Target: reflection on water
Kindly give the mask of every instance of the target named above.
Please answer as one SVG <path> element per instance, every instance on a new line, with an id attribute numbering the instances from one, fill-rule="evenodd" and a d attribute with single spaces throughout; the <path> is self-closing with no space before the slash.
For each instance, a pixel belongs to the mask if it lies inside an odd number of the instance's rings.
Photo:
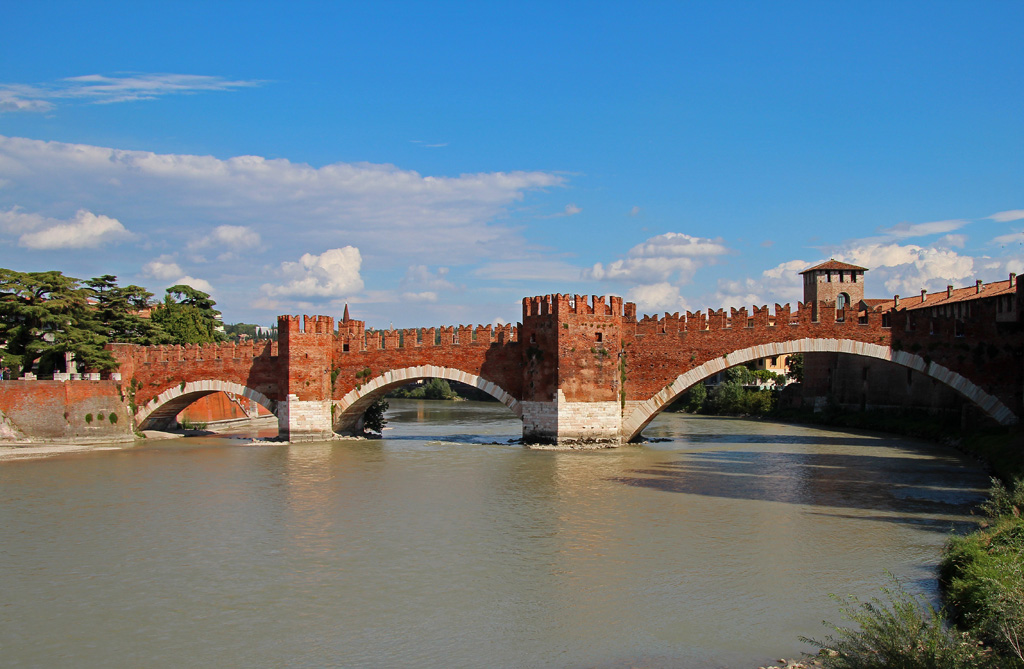
<path id="1" fill-rule="evenodd" d="M 45 460 L 0 462 L 0 653 L 10 666 L 461 666 L 656 667 L 754 666 L 799 652 L 798 635 L 821 635 L 820 619 L 837 617 L 828 592 L 871 597 L 890 569 L 920 591 L 934 592 L 933 568 L 949 528 L 962 525 L 987 484 L 983 473 L 951 452 L 913 441 L 751 421 L 661 416 L 646 431 L 667 441 L 597 452 L 530 451 L 514 444 L 520 424 L 502 405 L 393 400 L 385 439 L 290 445 L 252 445 L 222 437 L 197 438 Z"/>

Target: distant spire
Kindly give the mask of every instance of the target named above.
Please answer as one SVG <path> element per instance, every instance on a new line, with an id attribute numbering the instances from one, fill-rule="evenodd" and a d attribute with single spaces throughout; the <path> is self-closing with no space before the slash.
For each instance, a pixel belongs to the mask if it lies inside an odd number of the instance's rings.
<path id="1" fill-rule="evenodd" d="M 344 309 L 343 319 L 341 320 L 344 322 L 348 322 L 349 320 L 349 312 L 347 302 Z"/>

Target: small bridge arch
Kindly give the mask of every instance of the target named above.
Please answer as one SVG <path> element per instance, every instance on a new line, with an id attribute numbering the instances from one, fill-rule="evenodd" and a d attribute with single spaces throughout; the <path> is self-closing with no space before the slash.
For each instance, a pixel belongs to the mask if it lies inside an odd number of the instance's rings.
<path id="1" fill-rule="evenodd" d="M 258 391 L 234 382 L 217 380 L 203 380 L 184 383 L 166 390 L 139 408 L 135 415 L 136 424 L 141 429 L 157 429 L 171 427 L 179 413 L 191 404 L 202 397 L 218 392 L 228 392 L 255 401 L 276 415 L 277 411 L 277 403 Z"/>
<path id="2" fill-rule="evenodd" d="M 888 346 L 843 339 L 804 338 L 796 340 L 763 344 L 737 350 L 706 362 L 680 375 L 671 383 L 653 397 L 637 405 L 623 420 L 622 435 L 626 442 L 637 438 L 648 424 L 665 408 L 690 387 L 717 373 L 734 366 L 766 357 L 802 353 L 842 353 L 884 360 L 918 371 L 945 384 L 976 404 L 1001 425 L 1017 424 L 1019 418 L 998 399 L 961 375 L 913 353 L 895 350 Z"/>
<path id="3" fill-rule="evenodd" d="M 341 433 L 350 433 L 360 428 L 359 422 L 367 408 L 375 401 L 391 390 L 417 380 L 435 378 L 459 382 L 479 389 L 489 394 L 507 407 L 518 417 L 522 418 L 522 408 L 520 402 L 502 388 L 490 381 L 471 373 L 448 367 L 428 365 L 422 365 L 390 370 L 370 380 L 348 393 L 342 398 L 333 402 L 332 407 L 334 430 Z"/>

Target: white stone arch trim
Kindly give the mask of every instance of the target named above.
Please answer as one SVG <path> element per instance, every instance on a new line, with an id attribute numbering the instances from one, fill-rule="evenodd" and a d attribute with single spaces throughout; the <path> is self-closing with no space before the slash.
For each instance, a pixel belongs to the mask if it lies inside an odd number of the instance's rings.
<path id="1" fill-rule="evenodd" d="M 1018 417 L 997 398 L 956 372 L 934 362 L 928 362 L 918 355 L 886 346 L 850 340 L 806 338 L 789 341 L 764 344 L 738 350 L 707 362 L 681 375 L 653 397 L 635 406 L 623 422 L 622 433 L 627 440 L 637 437 L 661 410 L 687 389 L 714 374 L 736 365 L 767 357 L 801 353 L 844 353 L 889 361 L 915 370 L 946 384 L 977 405 L 1000 424 L 1009 425 L 1018 423 Z"/>
<path id="2" fill-rule="evenodd" d="M 210 394 L 214 392 L 229 392 L 257 402 L 276 415 L 276 402 L 271 400 L 261 393 L 250 388 L 234 382 L 214 380 L 201 380 L 187 383 L 170 388 L 150 400 L 138 409 L 135 415 L 136 425 L 140 425 L 154 412 L 171 401 L 184 395 L 197 393 Z"/>
<path id="3" fill-rule="evenodd" d="M 348 393 L 334 404 L 339 415 L 346 411 L 362 398 L 373 394 L 386 386 L 391 387 L 408 383 L 421 378 L 438 378 L 458 382 L 475 387 L 487 393 L 505 405 L 518 417 L 522 417 L 522 405 L 501 387 L 474 374 L 452 368 L 430 365 L 417 366 L 390 370 L 370 380 Z"/>

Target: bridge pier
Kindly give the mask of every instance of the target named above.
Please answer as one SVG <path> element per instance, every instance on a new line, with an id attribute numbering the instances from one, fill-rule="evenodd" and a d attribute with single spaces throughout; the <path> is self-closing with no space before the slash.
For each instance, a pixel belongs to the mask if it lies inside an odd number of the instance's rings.
<path id="1" fill-rule="evenodd" d="M 549 402 L 529 401 L 520 402 L 523 409 L 523 440 L 527 443 L 547 443 L 573 447 L 615 447 L 621 444 L 622 409 L 618 401 L 574 402 L 567 401 L 562 391 L 558 390 L 554 401 Z"/>
<path id="2" fill-rule="evenodd" d="M 295 394 L 289 394 L 286 400 L 278 402 L 278 415 L 279 436 L 291 442 L 312 441 L 322 441 L 332 439 L 331 400 L 299 400 Z"/>

